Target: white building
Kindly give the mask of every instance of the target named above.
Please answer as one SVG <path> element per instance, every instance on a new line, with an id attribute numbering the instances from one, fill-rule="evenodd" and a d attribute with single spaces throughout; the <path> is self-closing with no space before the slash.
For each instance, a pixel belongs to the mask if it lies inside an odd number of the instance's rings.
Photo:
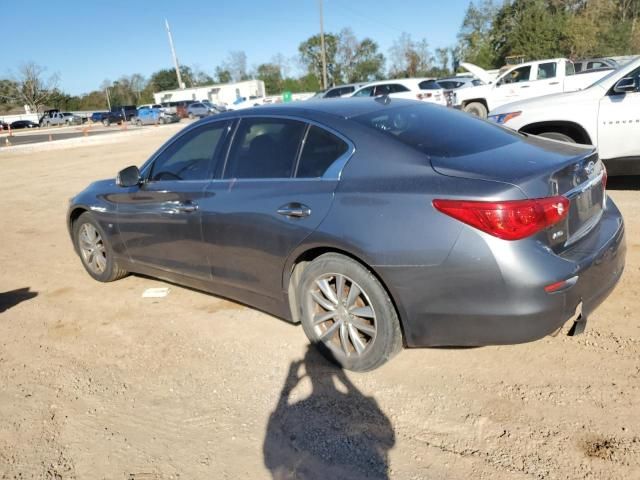
<path id="1" fill-rule="evenodd" d="M 250 80 L 241 82 L 203 86 L 181 89 L 163 91 L 154 93 L 154 97 L 155 103 L 174 102 L 193 100 L 197 101 L 208 100 L 214 104 L 231 104 L 239 97 L 251 98 L 252 97 L 265 97 L 265 85 L 263 81 L 259 80 Z"/>

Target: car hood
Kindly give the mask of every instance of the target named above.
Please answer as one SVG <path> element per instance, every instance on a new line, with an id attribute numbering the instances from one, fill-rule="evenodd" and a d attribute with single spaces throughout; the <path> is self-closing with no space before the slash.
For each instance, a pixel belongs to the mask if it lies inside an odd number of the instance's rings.
<path id="1" fill-rule="evenodd" d="M 470 63 L 462 62 L 460 65 L 470 72 L 485 83 L 487 84 L 492 83 L 495 77 L 488 72 L 482 68 L 476 65 Z"/>

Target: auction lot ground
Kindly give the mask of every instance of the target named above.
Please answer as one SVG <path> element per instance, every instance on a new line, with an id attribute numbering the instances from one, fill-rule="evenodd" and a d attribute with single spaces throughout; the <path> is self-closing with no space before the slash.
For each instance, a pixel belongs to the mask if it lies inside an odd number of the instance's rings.
<path id="1" fill-rule="evenodd" d="M 107 285 L 90 280 L 73 251 L 64 224 L 68 199 L 94 179 L 112 176 L 122 167 L 141 162 L 181 125 L 156 128 L 143 134 L 109 135 L 109 143 L 48 151 L 14 151 L 0 148 L 0 170 L 2 174 L 0 228 L 0 479 L 155 479 L 370 478 L 425 479 L 640 478 L 640 179 L 611 180 L 610 194 L 626 216 L 628 251 L 626 271 L 618 288 L 591 318 L 585 334 L 577 338 L 555 337 L 524 345 L 470 349 L 407 349 L 382 369 L 368 374 L 340 373 L 310 351 L 301 328 L 220 298 L 134 275 Z M 152 299 L 140 297 L 147 287 L 170 286 L 168 297 Z"/>

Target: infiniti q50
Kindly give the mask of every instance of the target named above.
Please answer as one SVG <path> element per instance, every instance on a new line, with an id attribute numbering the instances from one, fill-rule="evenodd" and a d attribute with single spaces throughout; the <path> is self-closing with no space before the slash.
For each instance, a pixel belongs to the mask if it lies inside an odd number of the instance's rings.
<path id="1" fill-rule="evenodd" d="M 229 112 L 194 122 L 168 141 L 140 167 L 125 167 L 116 178 L 95 182 L 71 200 L 67 220 L 75 249 L 89 275 L 102 282 L 113 281 L 129 273 L 146 274 L 230 298 L 301 325 L 310 340 L 342 367 L 362 372 L 378 367 L 405 346 L 469 346 L 526 342 L 543 337 L 568 324 L 576 334 L 584 328 L 587 317 L 609 294 L 622 274 L 625 257 L 624 224 L 620 213 L 606 193 L 606 172 L 594 149 L 516 133 L 456 111 L 425 103 L 384 97 L 377 99 L 347 99 L 334 102 L 310 101 Z"/>

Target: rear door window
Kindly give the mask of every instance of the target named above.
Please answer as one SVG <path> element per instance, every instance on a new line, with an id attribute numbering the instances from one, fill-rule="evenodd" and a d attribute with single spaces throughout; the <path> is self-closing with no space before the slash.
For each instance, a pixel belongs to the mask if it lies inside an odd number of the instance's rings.
<path id="1" fill-rule="evenodd" d="M 436 81 L 434 80 L 427 80 L 420 82 L 419 87 L 419 88 L 423 90 L 427 90 L 440 89 L 444 87 Z M 446 87 L 449 88 L 451 87 Z"/>
<path id="2" fill-rule="evenodd" d="M 243 118 L 240 123 L 235 134 L 225 169 L 224 178 L 251 179 L 282 178 L 288 178 L 292 176 L 304 132 L 306 127 L 305 123 L 293 120 L 276 118 Z"/>
<path id="3" fill-rule="evenodd" d="M 311 178 L 322 177 L 326 170 L 339 158 L 347 152 L 349 147 L 346 142 L 329 132 L 315 125 L 311 125 L 306 136 L 300 158 L 297 171 L 296 177 L 301 178 Z"/>
<path id="4" fill-rule="evenodd" d="M 538 65 L 538 69 L 537 78 L 539 80 L 551 79 L 556 77 L 556 70 L 557 66 L 556 62 L 549 62 L 547 63 L 542 63 Z"/>

